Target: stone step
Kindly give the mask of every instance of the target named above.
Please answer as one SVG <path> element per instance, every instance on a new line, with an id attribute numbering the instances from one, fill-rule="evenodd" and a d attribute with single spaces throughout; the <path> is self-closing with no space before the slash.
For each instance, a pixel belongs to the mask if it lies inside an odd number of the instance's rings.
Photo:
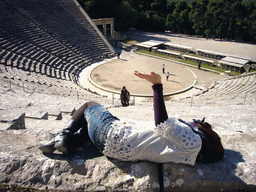
<path id="1" fill-rule="evenodd" d="M 3 128 L 7 130 L 14 129 L 25 129 L 25 113 L 19 112 L 21 111 L 11 110 L 0 110 L 0 122 L 3 123 L 7 123 L 6 127 Z M 1 128 L 0 130 L 2 130 L 2 125 Z"/>

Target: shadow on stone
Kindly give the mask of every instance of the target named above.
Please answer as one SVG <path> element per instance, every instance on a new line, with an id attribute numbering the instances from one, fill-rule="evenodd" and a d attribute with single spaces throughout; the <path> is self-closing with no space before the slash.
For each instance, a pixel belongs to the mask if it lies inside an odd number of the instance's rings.
<path id="1" fill-rule="evenodd" d="M 239 152 L 233 150 L 225 149 L 225 155 L 223 159 L 215 163 L 206 164 L 196 163 L 194 167 L 187 165 L 169 163 L 163 164 L 164 182 L 164 186 L 165 190 L 170 191 L 217 191 L 223 191 L 231 190 L 235 191 L 242 190 L 248 190 L 250 191 L 253 187 L 247 184 L 238 177 L 242 175 L 239 172 L 240 168 L 242 172 L 243 168 L 239 167 L 238 164 L 245 162 L 242 156 Z"/>
<path id="2" fill-rule="evenodd" d="M 68 161 L 78 159 L 82 159 L 86 160 L 95 158 L 103 156 L 105 156 L 101 153 L 100 153 L 98 149 L 91 143 L 89 143 L 84 146 L 78 149 L 73 153 L 69 155 L 65 155 L 61 153 L 55 152 L 57 153 L 51 154 L 43 154 L 46 156 L 51 159 L 60 160 L 66 160 Z"/>

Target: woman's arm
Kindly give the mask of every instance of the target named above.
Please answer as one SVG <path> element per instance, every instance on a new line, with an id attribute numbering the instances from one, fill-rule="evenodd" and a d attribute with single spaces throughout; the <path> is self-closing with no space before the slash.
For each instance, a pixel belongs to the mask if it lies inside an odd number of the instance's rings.
<path id="1" fill-rule="evenodd" d="M 138 76 L 138 77 L 146 80 L 150 82 L 154 85 L 155 84 L 161 84 L 161 77 L 160 75 L 153 72 L 152 72 L 149 74 L 141 73 L 137 71 L 134 71 L 134 75 Z"/>
<path id="2" fill-rule="evenodd" d="M 163 85 L 161 84 L 156 84 L 152 86 L 153 90 L 154 109 L 154 113 L 155 123 L 156 126 L 161 123 L 162 123 L 168 119 L 168 117 L 164 101 L 163 94 Z"/>
<path id="3" fill-rule="evenodd" d="M 161 82 L 161 76 L 153 72 L 149 73 L 151 74 L 146 74 L 135 71 L 134 74 L 140 78 L 144 79 L 152 83 L 153 84 L 152 89 L 153 87 L 153 93 L 154 107 L 154 111 L 155 125 L 157 125 L 167 120 L 168 118 L 163 96 L 163 86 Z"/>

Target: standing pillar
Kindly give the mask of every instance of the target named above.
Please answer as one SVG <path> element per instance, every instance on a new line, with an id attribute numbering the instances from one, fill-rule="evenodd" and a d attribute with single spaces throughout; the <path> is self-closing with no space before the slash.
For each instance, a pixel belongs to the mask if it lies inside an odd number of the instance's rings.
<path id="1" fill-rule="evenodd" d="M 105 38 L 107 35 L 107 31 L 106 30 L 107 26 L 106 28 L 106 23 L 104 21 L 103 26 L 103 31 Z"/>
<path id="2" fill-rule="evenodd" d="M 111 25 L 111 37 L 114 38 L 114 22 L 112 22 Z"/>

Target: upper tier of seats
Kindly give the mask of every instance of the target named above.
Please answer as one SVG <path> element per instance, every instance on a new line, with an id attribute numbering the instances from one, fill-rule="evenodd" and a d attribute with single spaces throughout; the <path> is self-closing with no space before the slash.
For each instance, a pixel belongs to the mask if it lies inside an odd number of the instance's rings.
<path id="1" fill-rule="evenodd" d="M 245 104 L 245 103 L 249 104 L 253 104 L 255 103 L 256 93 L 256 73 L 254 72 L 252 73 L 245 74 L 238 76 L 229 78 L 215 82 L 213 82 L 211 87 L 208 90 L 189 98 L 184 99 L 183 102 L 187 102 L 194 106 L 202 106 L 206 105 L 213 106 L 214 104 L 223 106 L 230 105 Z"/>
<path id="2" fill-rule="evenodd" d="M 0 1 L 0 63 L 28 71 L 44 74 L 48 76 L 69 80 L 75 80 L 76 73 L 92 63 L 114 56 L 115 52 L 113 48 L 99 31 L 85 12 L 81 9 L 76 1 L 70 0 L 8 0 Z"/>

